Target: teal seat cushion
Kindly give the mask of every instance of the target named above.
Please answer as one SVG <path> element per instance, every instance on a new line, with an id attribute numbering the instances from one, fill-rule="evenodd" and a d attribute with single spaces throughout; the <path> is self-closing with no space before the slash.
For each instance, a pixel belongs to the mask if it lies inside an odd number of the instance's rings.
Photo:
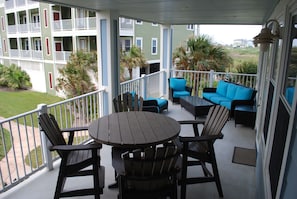
<path id="1" fill-rule="evenodd" d="M 231 102 L 231 100 L 225 97 L 221 96 L 213 96 L 215 97 L 211 97 L 211 101 L 215 103 L 216 104 L 220 104 L 222 102 L 226 102 L 224 101 Z"/>
<path id="2" fill-rule="evenodd" d="M 203 98 L 208 99 L 206 100 L 211 100 L 212 97 L 220 97 L 220 95 L 216 93 L 210 92 L 203 92 Z"/>
<path id="3" fill-rule="evenodd" d="M 186 80 L 184 79 L 174 78 L 170 78 L 170 88 L 174 90 L 175 91 L 185 91 L 186 89 Z"/>
<path id="4" fill-rule="evenodd" d="M 232 101 L 222 101 L 220 104 L 220 105 L 225 107 L 229 110 L 231 110 L 231 105 Z"/>
<path id="5" fill-rule="evenodd" d="M 165 106 L 168 102 L 168 100 L 160 98 L 156 98 L 150 97 L 146 99 L 149 100 L 156 100 L 159 107 L 161 107 Z"/>
<path id="6" fill-rule="evenodd" d="M 253 90 L 252 89 L 240 86 L 239 85 L 236 91 L 235 95 L 233 99 L 236 100 L 250 100 L 252 96 L 253 92 Z"/>
<path id="7" fill-rule="evenodd" d="M 220 80 L 216 89 L 216 93 L 220 94 L 222 96 L 226 96 L 228 85 L 228 83 L 222 80 Z"/>
<path id="8" fill-rule="evenodd" d="M 176 98 L 178 98 L 182 96 L 190 96 L 190 92 L 186 91 L 174 91 L 173 93 L 173 97 Z"/>
<path id="9" fill-rule="evenodd" d="M 234 99 L 235 94 L 238 87 L 238 86 L 233 84 L 229 84 L 227 90 L 226 96 L 227 98 Z"/>

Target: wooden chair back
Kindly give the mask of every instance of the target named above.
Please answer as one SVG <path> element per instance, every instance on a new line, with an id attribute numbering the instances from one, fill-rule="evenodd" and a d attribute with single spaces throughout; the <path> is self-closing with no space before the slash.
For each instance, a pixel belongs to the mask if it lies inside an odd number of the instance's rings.
<path id="1" fill-rule="evenodd" d="M 133 97 L 131 93 L 128 92 L 121 95 L 119 95 L 113 99 L 113 103 L 115 111 L 116 112 L 120 112 L 137 111 L 142 111 L 143 103 L 143 99 L 140 95 L 139 97 L 136 93 Z"/>
<path id="2" fill-rule="evenodd" d="M 171 146 L 157 147 L 158 148 L 153 147 L 147 148 L 143 150 L 137 149 L 132 152 L 128 152 L 124 153 L 122 157 L 124 162 L 125 174 L 120 176 L 120 198 L 137 198 L 141 197 L 150 198 L 156 198 L 161 196 L 170 196 L 170 198 L 177 198 L 177 179 L 176 175 L 179 170 L 176 165 L 179 154 L 176 146 L 169 145 Z"/>
<path id="3" fill-rule="evenodd" d="M 229 111 L 228 109 L 224 107 L 219 105 L 216 105 L 211 107 L 207 116 L 203 129 L 201 133 L 201 137 L 202 136 L 210 135 L 208 136 L 214 135 L 218 135 L 222 132 L 221 131 L 228 120 L 229 116 Z"/>
<path id="4" fill-rule="evenodd" d="M 177 148 L 173 146 L 165 146 L 167 147 L 152 148 L 154 147 L 147 148 L 143 151 L 139 149 L 132 152 L 128 152 L 123 155 L 125 170 L 126 175 L 142 177 L 149 176 L 155 176 L 165 174 L 167 174 L 175 169 L 175 165 L 178 157 Z"/>
<path id="5" fill-rule="evenodd" d="M 62 145 L 66 145 L 66 142 L 62 134 L 58 125 L 55 120 L 53 121 L 47 113 L 42 113 L 39 117 L 39 124 L 41 128 L 41 129 L 46 135 L 49 140 L 53 146 Z M 62 156 L 63 158 L 63 153 L 58 150 L 57 151 L 61 158 Z"/>

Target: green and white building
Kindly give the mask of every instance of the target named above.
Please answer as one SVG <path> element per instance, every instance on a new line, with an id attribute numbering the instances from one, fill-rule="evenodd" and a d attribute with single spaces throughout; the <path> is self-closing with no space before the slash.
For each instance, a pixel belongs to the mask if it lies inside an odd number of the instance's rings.
<path id="1" fill-rule="evenodd" d="M 71 53 L 80 50 L 93 51 L 97 51 L 98 47 L 98 40 L 97 36 L 100 31 L 97 18 L 98 12 L 82 9 L 37 2 L 29 0 L 5 0 L 0 3 L 1 30 L 0 39 L 0 63 L 8 66 L 12 64 L 19 66 L 30 75 L 33 90 L 53 94 L 57 94 L 55 88 L 55 80 L 58 76 L 58 68 L 64 67 Z M 159 24 L 146 22 L 124 18 L 120 18 L 119 28 L 120 32 L 119 42 L 120 46 L 123 50 L 128 50 L 133 45 L 139 46 L 142 50 L 150 66 L 141 73 L 151 73 L 159 70 L 160 60 L 160 36 L 161 32 Z M 197 25 L 180 25 L 178 26 L 172 26 L 172 43 L 173 49 L 180 45 L 184 45 L 188 38 L 198 33 Z"/>

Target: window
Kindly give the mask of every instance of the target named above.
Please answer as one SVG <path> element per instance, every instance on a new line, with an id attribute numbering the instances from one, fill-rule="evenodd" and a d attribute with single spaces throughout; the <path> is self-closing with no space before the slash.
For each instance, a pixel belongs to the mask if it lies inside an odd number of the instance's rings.
<path id="1" fill-rule="evenodd" d="M 144 23 L 140 20 L 136 20 L 136 24 L 141 25 Z"/>
<path id="2" fill-rule="evenodd" d="M 50 55 L 50 48 L 49 43 L 49 39 L 48 36 L 45 40 L 46 46 L 46 51 L 47 55 Z"/>
<path id="3" fill-rule="evenodd" d="M 49 84 L 49 88 L 52 89 L 53 89 L 53 79 L 52 74 L 50 71 L 48 74 L 49 82 L 48 80 Z"/>
<path id="4" fill-rule="evenodd" d="M 27 38 L 24 38 L 20 41 L 22 41 L 22 50 L 29 50 L 29 42 Z"/>
<path id="5" fill-rule="evenodd" d="M 124 48 L 126 52 L 129 51 L 130 51 L 131 45 L 131 44 L 130 40 L 125 40 L 125 43 Z"/>
<path id="6" fill-rule="evenodd" d="M 32 14 L 32 22 L 35 23 L 39 23 L 40 22 L 40 18 L 38 14 L 34 14 L 33 16 Z"/>
<path id="7" fill-rule="evenodd" d="M 143 48 L 142 44 L 143 44 L 142 40 L 143 42 L 143 38 L 141 37 L 136 37 L 136 46 L 142 50 Z"/>
<path id="8" fill-rule="evenodd" d="M 4 18 L 5 17 L 1 16 L 1 23 L 2 31 L 5 31 L 5 23 Z"/>
<path id="9" fill-rule="evenodd" d="M 187 26 L 187 30 L 194 30 L 194 24 L 188 24 Z"/>
<path id="10" fill-rule="evenodd" d="M 34 50 L 37 51 L 41 51 L 42 50 L 41 43 L 41 39 L 39 38 L 35 38 L 34 41 Z"/>
<path id="11" fill-rule="evenodd" d="M 151 53 L 152 55 L 156 55 L 157 53 L 157 38 L 152 38 L 151 49 Z"/>
<path id="12" fill-rule="evenodd" d="M 4 52 L 7 52 L 6 40 L 4 38 L 3 40 L 3 46 Z"/>
<path id="13" fill-rule="evenodd" d="M 48 27 L 48 20 L 47 13 L 47 9 L 44 9 L 44 26 L 47 27 Z"/>
<path id="14" fill-rule="evenodd" d="M 125 18 L 121 18 L 121 23 L 128 24 L 132 24 L 132 20 L 130 19 Z"/>
<path id="15" fill-rule="evenodd" d="M 34 24 L 32 24 L 34 28 L 39 28 L 40 24 L 40 18 L 38 14 L 34 14 L 33 16 L 32 14 L 32 23 Z"/>
<path id="16" fill-rule="evenodd" d="M 297 69 L 296 71 L 297 65 L 297 36 L 296 32 L 297 28 L 297 15 L 295 16 L 293 16 L 293 22 L 291 32 L 291 46 L 289 50 L 289 57 L 287 65 L 286 77 L 284 86 L 283 91 L 284 96 L 285 94 L 285 98 L 290 106 L 292 106 L 293 101 L 296 82 L 297 76 Z"/>

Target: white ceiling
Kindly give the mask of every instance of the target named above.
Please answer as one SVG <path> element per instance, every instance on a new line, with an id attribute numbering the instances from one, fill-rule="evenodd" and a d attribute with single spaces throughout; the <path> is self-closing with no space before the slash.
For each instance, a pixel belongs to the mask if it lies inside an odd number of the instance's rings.
<path id="1" fill-rule="evenodd" d="M 98 11 L 111 10 L 118 12 L 120 16 L 135 19 L 162 24 L 236 24 L 259 25 L 263 25 L 273 10 L 274 6 L 281 0 L 37 0 L 46 2 L 74 7 L 79 7 Z"/>

